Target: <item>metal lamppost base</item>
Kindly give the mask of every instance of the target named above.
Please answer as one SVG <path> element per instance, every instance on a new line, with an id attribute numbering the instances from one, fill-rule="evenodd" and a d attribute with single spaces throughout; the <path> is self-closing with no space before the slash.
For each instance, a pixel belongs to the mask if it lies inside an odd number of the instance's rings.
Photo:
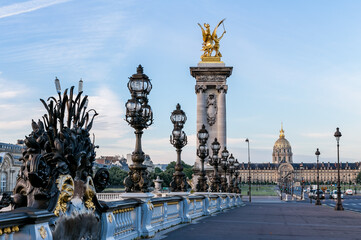
<path id="1" fill-rule="evenodd" d="M 337 203 L 335 206 L 334 210 L 339 211 L 343 211 L 344 209 L 342 205 L 342 203 Z"/>
<path id="2" fill-rule="evenodd" d="M 172 192 L 186 192 L 189 187 L 189 184 L 187 183 L 185 174 L 182 172 L 175 172 L 173 176 L 173 179 L 171 183 L 170 182 L 170 187 Z"/>
<path id="3" fill-rule="evenodd" d="M 221 182 L 221 192 L 226 192 L 227 190 L 228 184 L 227 183 L 227 179 L 224 177 L 222 177 Z"/>
<path id="4" fill-rule="evenodd" d="M 322 204 L 318 198 L 315 203 L 315 205 L 322 205 Z"/>
<path id="5" fill-rule="evenodd" d="M 208 189 L 209 187 L 207 183 L 207 176 L 206 178 L 205 173 L 201 173 L 201 174 L 198 179 L 198 184 L 197 182 L 196 188 L 197 192 L 208 192 Z"/>
<path id="6" fill-rule="evenodd" d="M 211 192 L 220 192 L 221 190 L 221 181 L 218 175 L 216 178 L 215 176 L 213 180 L 212 178 L 211 187 Z"/>

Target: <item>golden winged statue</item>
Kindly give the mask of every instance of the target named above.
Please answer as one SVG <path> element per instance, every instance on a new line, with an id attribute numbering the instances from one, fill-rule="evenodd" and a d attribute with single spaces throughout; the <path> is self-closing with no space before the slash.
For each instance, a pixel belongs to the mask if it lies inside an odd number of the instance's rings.
<path id="1" fill-rule="evenodd" d="M 203 55 L 201 57 L 202 61 L 219 61 L 222 56 L 222 55 L 219 50 L 220 45 L 219 43 L 222 38 L 226 32 L 225 28 L 220 38 L 217 35 L 217 30 L 220 25 L 226 20 L 224 19 L 220 21 L 211 34 L 210 26 L 208 23 L 204 23 L 204 29 L 201 24 L 198 23 L 202 31 L 203 41 L 202 47 L 202 51 L 204 51 Z M 213 57 L 212 55 L 213 51 L 215 51 L 215 55 Z"/>

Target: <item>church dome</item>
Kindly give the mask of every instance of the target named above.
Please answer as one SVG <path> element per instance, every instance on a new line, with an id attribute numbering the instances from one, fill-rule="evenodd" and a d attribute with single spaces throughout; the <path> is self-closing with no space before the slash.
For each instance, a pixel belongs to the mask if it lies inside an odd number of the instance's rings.
<path id="1" fill-rule="evenodd" d="M 273 149 L 273 155 L 272 153 L 273 159 L 273 163 L 279 164 L 285 162 L 292 163 L 292 150 L 291 146 L 289 142 L 285 137 L 283 127 L 282 125 L 281 128 L 279 138 L 275 143 Z"/>

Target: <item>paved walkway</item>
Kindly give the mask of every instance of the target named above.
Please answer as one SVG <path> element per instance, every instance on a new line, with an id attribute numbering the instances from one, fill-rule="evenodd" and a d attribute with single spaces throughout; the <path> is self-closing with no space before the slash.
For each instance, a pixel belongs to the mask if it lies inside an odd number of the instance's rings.
<path id="1" fill-rule="evenodd" d="M 231 240 L 235 239 L 258 240 L 275 239 L 279 240 L 288 239 L 295 239 L 320 240 L 325 239 L 330 240 L 361 239 L 361 214 L 348 211 L 335 211 L 331 208 L 326 206 L 317 206 L 302 202 L 257 202 L 256 200 L 250 204 L 246 202 L 246 206 L 229 210 L 229 211 L 214 216 L 202 218 L 195 222 L 184 226 L 170 232 L 158 234 L 154 239 L 185 240 L 190 240 L 194 239 L 199 240 L 213 240 L 224 239 Z"/>

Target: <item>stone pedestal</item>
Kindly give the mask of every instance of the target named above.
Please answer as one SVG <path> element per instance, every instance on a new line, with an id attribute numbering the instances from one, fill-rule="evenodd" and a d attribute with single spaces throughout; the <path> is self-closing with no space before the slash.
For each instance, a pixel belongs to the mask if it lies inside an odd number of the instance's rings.
<path id="1" fill-rule="evenodd" d="M 227 145 L 226 140 L 226 95 L 228 87 L 226 79 L 232 74 L 233 67 L 226 67 L 223 62 L 206 63 L 200 62 L 197 67 L 190 67 L 190 73 L 196 80 L 195 91 L 197 95 L 197 131 L 201 128 L 204 123 L 209 134 L 208 143 L 207 142 L 209 150 L 212 143 L 216 137 L 221 146 L 221 151 Z M 198 157 L 195 163 L 195 168 L 200 168 L 200 159 Z M 197 141 L 197 149 L 199 143 Z"/>

